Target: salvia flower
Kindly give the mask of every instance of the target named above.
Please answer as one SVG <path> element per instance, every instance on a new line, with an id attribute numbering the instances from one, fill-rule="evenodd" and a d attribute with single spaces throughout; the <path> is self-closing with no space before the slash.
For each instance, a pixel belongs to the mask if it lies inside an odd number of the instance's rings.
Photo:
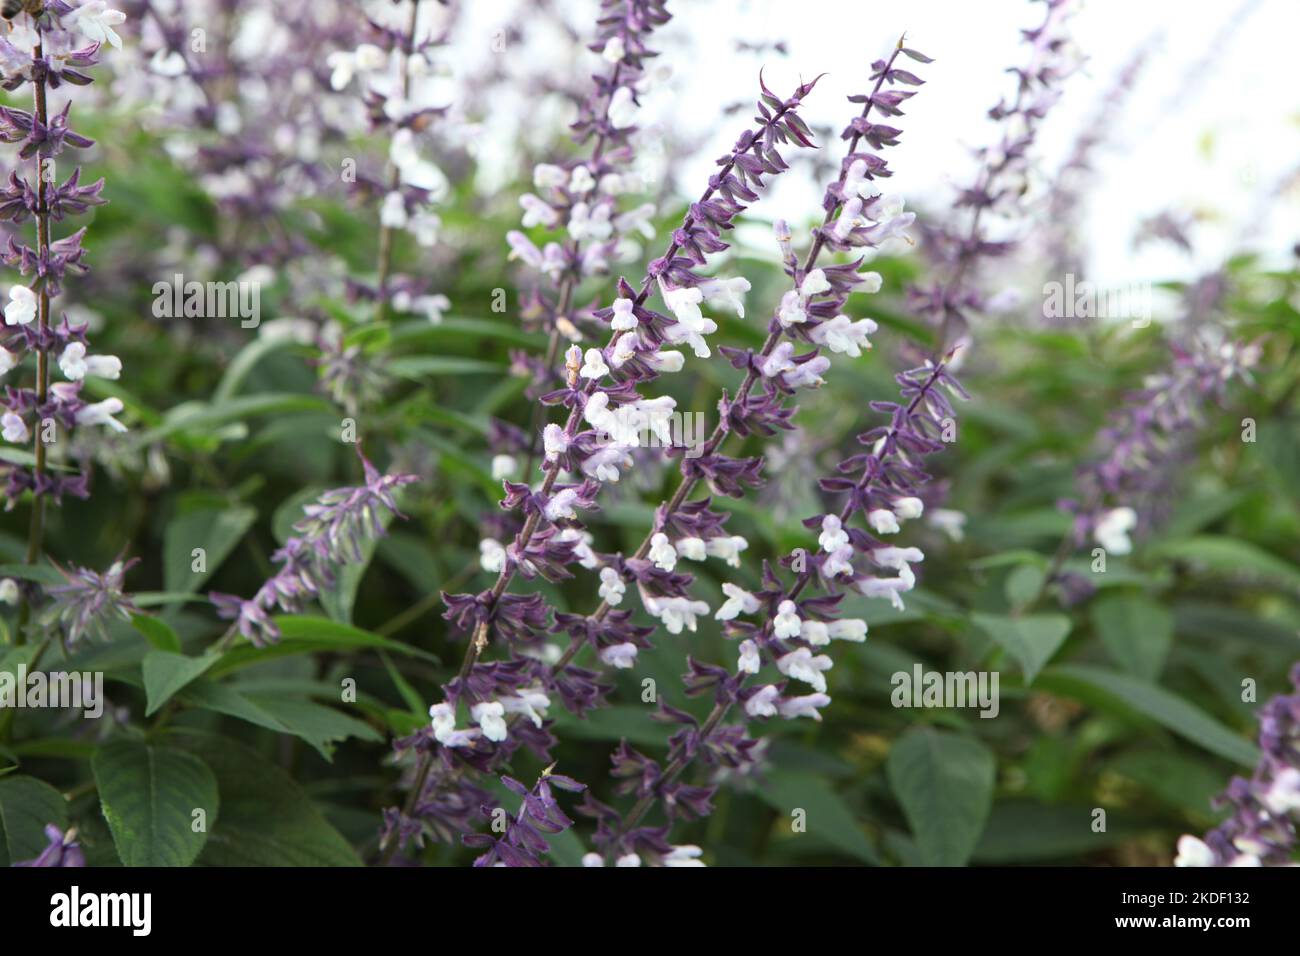
<path id="1" fill-rule="evenodd" d="M 108 638 L 108 626 L 116 621 L 128 621 L 138 609 L 124 589 L 126 572 L 139 560 L 115 561 L 107 571 L 101 573 L 85 568 L 59 569 L 66 580 L 65 584 L 49 586 L 46 591 L 50 601 L 43 613 L 46 625 L 58 625 L 68 646 L 90 633 L 104 639 Z"/>
<path id="2" fill-rule="evenodd" d="M 34 859 L 13 863 L 14 867 L 85 867 L 86 863 L 83 851 L 75 839 L 76 829 L 70 829 L 66 833 L 55 824 L 45 826 L 45 833 L 50 845 Z"/>

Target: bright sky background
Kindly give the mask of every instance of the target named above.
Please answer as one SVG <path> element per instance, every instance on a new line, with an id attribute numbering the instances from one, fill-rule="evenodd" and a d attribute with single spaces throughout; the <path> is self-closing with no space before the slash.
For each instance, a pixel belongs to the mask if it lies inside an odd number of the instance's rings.
<path id="1" fill-rule="evenodd" d="M 1087 61 L 1042 129 L 1038 148 L 1044 172 L 1053 173 L 1123 66 L 1140 46 L 1150 51 L 1144 67 L 1097 155 L 1084 236 L 1092 281 L 1110 287 L 1131 281 L 1183 277 L 1212 267 L 1246 239 L 1283 262 L 1296 241 L 1300 188 L 1267 202 L 1266 195 L 1300 165 L 1300 78 L 1294 46 L 1300 27 L 1300 4 L 1293 0 L 1089 0 L 1080 4 L 1071 30 Z M 672 88 L 646 103 L 649 116 L 707 143 L 683 178 L 693 193 L 712 171 L 712 160 L 727 149 L 751 111 L 719 119 L 723 104 L 755 98 L 759 65 L 770 87 L 783 95 L 799 81 L 823 71 L 827 74 L 803 110 L 807 120 L 843 126 L 852 107 L 844 96 L 865 90 L 870 67 L 906 30 L 909 44 L 937 60 L 926 66 L 908 65 L 928 82 L 907 107 L 902 144 L 889 152 L 894 188 L 922 209 L 942 209 L 952 201 L 952 185 L 970 180 L 974 166 L 966 147 L 989 143 L 998 133 L 985 113 L 1015 81 L 1004 70 L 1027 59 L 1019 30 L 1042 22 L 1043 5 L 1025 0 L 685 0 L 669 2 L 673 17 L 659 46 L 673 72 Z M 1194 261 L 1159 243 L 1135 255 L 1130 242 L 1141 218 L 1170 209 L 1205 217 L 1193 234 L 1197 247 Z M 801 219 L 819 202 L 821 190 L 807 176 L 785 175 L 762 207 L 762 216 Z M 735 41 L 787 43 L 789 54 L 736 52 Z M 502 16 L 495 4 L 472 4 L 471 15 L 489 22 Z M 559 0 L 581 24 L 592 0 Z M 582 64 L 564 64 L 587 75 L 600 64 L 593 53 Z"/>

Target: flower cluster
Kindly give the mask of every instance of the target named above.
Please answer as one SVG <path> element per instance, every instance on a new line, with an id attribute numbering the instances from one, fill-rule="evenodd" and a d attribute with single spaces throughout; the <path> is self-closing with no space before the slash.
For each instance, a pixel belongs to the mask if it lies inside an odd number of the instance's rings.
<path id="1" fill-rule="evenodd" d="M 571 792 L 582 792 L 586 786 L 566 776 L 552 773 L 548 768 L 531 790 L 509 776 L 501 776 L 502 785 L 521 798 L 521 807 L 516 815 L 488 807 L 481 808 L 484 815 L 490 817 L 500 813 L 500 825 L 494 822 L 494 828 L 503 834 L 498 838 L 482 834 L 470 834 L 465 837 L 465 845 L 486 850 L 475 861 L 474 866 L 534 867 L 543 865 L 543 858 L 551 848 L 543 834 L 556 834 L 573 827 L 573 821 L 563 812 L 553 794 L 552 787 Z"/>
<path id="2" fill-rule="evenodd" d="M 1234 778 L 1217 803 L 1232 809 L 1231 815 L 1202 840 L 1190 835 L 1183 836 L 1178 843 L 1177 866 L 1248 866 L 1295 865 L 1296 848 L 1300 841 L 1300 663 L 1292 667 L 1290 677 L 1295 693 L 1273 697 L 1261 710 L 1259 741 L 1262 757 L 1251 779 Z"/>
<path id="3" fill-rule="evenodd" d="M 1179 444 L 1201 425 L 1206 404 L 1221 402 L 1230 383 L 1246 376 L 1259 357 L 1259 346 L 1228 342 L 1214 345 L 1198 338 L 1187 347 L 1174 346 L 1171 366 L 1165 371 L 1149 378 L 1144 388 L 1129 396 L 1112 421 L 1098 436 L 1099 455 L 1077 476 L 1081 499 L 1061 501 L 1061 508 L 1074 515 L 1073 536 L 1077 547 L 1091 539 L 1111 554 L 1123 555 L 1132 552 L 1131 532 L 1152 525 L 1171 478 Z"/>
<path id="4" fill-rule="evenodd" d="M 909 290 L 910 306 L 934 327 L 937 336 L 936 355 L 943 353 L 949 343 L 960 339 L 969 324 L 970 315 L 994 311 L 997 302 L 978 284 L 976 271 L 983 260 L 1007 255 L 1016 246 L 1012 239 L 992 236 L 985 216 L 1011 217 L 1023 212 L 1022 201 L 1026 193 L 1030 151 L 1042 120 L 1060 96 L 1060 85 L 1077 67 L 1065 28 L 1074 5 L 1073 0 L 1045 0 L 1047 11 L 1039 27 L 1022 31 L 1030 47 L 1029 63 L 1013 70 L 1018 81 L 1014 99 L 1001 101 L 989 111 L 989 116 L 1002 124 L 1003 134 L 996 145 L 976 150 L 980 168 L 973 183 L 959 191 L 956 207 L 970 211 L 968 228 L 938 227 L 927 238 L 928 249 L 939 277 L 929 285 Z"/>
<path id="5" fill-rule="evenodd" d="M 103 43 L 121 46 L 114 29 L 125 17 L 96 0 L 77 5 L 60 0 L 50 0 L 38 15 L 25 14 L 7 38 L 0 38 L 0 69 L 6 89 L 32 88 L 33 110 L 0 106 L 0 140 L 17 145 L 18 160 L 31 160 L 29 177 L 16 168 L 0 191 L 0 217 L 16 223 L 35 220 L 34 244 L 11 234 L 0 258 L 32 281 L 10 285 L 4 311 L 4 331 L 0 339 L 0 374 L 16 379 L 15 371 L 30 354 L 35 364 L 33 387 L 8 384 L 0 401 L 0 433 L 6 442 L 33 446 L 30 464 L 4 464 L 6 508 L 10 510 L 24 493 L 31 491 L 39 511 L 48 497 L 57 503 L 65 494 L 87 497 L 89 474 L 70 464 L 49 462 L 49 449 L 68 445 L 58 441 L 58 430 L 102 426 L 121 432 L 127 429 L 115 416 L 125 409 L 119 397 L 89 403 L 80 396 L 86 377 L 118 379 L 122 364 L 116 356 L 92 354 L 86 326 L 53 319 L 52 302 L 62 294 L 67 274 L 85 272 L 84 227 L 57 239 L 53 225 L 103 203 L 103 181 L 83 184 L 79 166 L 61 183 L 56 162 L 66 149 L 85 149 L 94 143 L 70 127 L 70 101 L 56 112 L 49 105 L 50 92 L 91 83 L 87 70 L 97 64 Z M 52 359 L 65 381 L 51 381 Z"/>
<path id="6" fill-rule="evenodd" d="M 61 569 L 67 584 L 50 586 L 45 590 L 51 600 L 44 612 L 44 622 L 49 625 L 56 625 L 62 630 L 66 644 L 71 645 L 88 633 L 93 633 L 103 639 L 108 639 L 107 626 L 114 621 L 127 621 L 139 610 L 124 589 L 125 574 L 139 560 L 115 561 L 106 572 L 100 573 L 84 568 L 77 568 L 70 571 Z"/>
<path id="7" fill-rule="evenodd" d="M 610 603 L 589 617 L 554 614 L 540 594 L 516 595 L 506 590 L 516 574 L 559 580 L 570 576 L 569 564 L 603 568 L 601 593 L 617 604 L 631 582 L 642 592 L 644 606 L 672 628 L 693 627 L 696 604 L 685 597 L 691 576 L 669 571 L 649 558 L 649 539 L 633 557 L 595 554 L 577 514 L 594 506 L 602 483 L 617 480 L 644 423 L 653 430 L 674 407 L 671 398 L 645 399 L 639 390 L 663 371 L 680 367 L 683 358 L 670 347 L 687 341 L 699 356 L 710 354 L 704 337 L 717 329 L 701 310 L 706 294 L 734 301 L 735 289 L 694 271 L 727 246 L 720 235 L 758 194 L 765 178 L 787 169 L 779 150 L 787 143 L 810 146 L 809 131 L 796 112 L 815 80 L 782 101 L 763 85 L 755 128 L 742 133 L 699 201 L 692 205 L 665 254 L 652 262 L 638 290 L 620 279 L 616 301 L 592 314 L 611 328 L 606 348 L 569 351 L 564 386 L 542 395 L 542 402 L 570 409 L 565 425 L 548 424 L 543 431 L 544 475 L 539 487 L 506 480 L 503 507 L 524 521 L 509 545 L 484 548 L 485 559 L 500 570 L 496 585 L 480 593 L 444 595 L 447 618 L 471 639 L 460 676 L 444 688 L 444 702 L 433 706 L 434 727 L 398 745 L 401 751 L 417 751 L 422 768 L 406 805 L 413 811 L 431 775 L 453 787 L 461 785 L 454 767 L 467 763 L 482 769 L 504 759 L 521 744 L 547 754 L 551 735 L 539 722 L 518 719 L 502 728 L 505 702 L 527 687 L 579 714 L 600 703 L 605 691 L 593 671 L 571 664 L 572 657 L 589 642 L 610 666 L 628 666 L 652 629 L 632 625 L 630 611 L 615 611 Z M 682 510 L 671 527 L 674 537 L 695 537 L 710 554 L 709 539 L 722 537 L 722 519 L 702 506 Z M 716 490 L 736 495 L 742 484 L 756 482 L 758 464 L 712 456 L 704 465 Z M 548 667 L 541 650 L 547 630 L 571 635 L 570 650 Z M 478 659 L 492 636 L 513 650 L 511 659 L 484 664 Z M 389 818 L 387 853 L 411 828 L 403 819 Z M 477 728 L 456 730 L 455 710 L 463 702 Z M 733 539 L 724 547 L 715 542 L 712 552 L 731 560 L 743 545 Z M 657 287 L 671 316 L 652 309 L 647 300 Z"/>
<path id="8" fill-rule="evenodd" d="M 305 517 L 293 526 L 295 532 L 271 558 L 283 567 L 248 600 L 215 591 L 209 595 L 222 619 L 233 620 L 239 633 L 257 646 L 278 641 L 279 631 L 269 615 L 277 608 L 288 613 L 298 612 L 305 603 L 333 585 L 338 566 L 363 560 L 363 543 L 384 536 L 386 516 L 400 515 L 394 495 L 396 488 L 417 481 L 415 476 L 403 474 L 383 475 L 362 456 L 365 484 L 326 491 L 304 509 Z"/>

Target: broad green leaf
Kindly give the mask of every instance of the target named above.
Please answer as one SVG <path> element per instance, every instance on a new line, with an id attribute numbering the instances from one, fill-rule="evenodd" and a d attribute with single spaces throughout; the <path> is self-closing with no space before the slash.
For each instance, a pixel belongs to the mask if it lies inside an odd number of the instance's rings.
<path id="1" fill-rule="evenodd" d="M 461 357 L 440 355 L 419 355 L 399 357 L 389 360 L 386 366 L 391 373 L 397 376 L 416 380 L 429 377 L 474 374 L 504 375 L 507 371 L 506 367 L 499 363 Z"/>
<path id="2" fill-rule="evenodd" d="M 960 866 L 967 862 L 979 840 L 991 807 L 995 774 L 995 758 L 986 746 L 975 738 L 919 726 L 907 732 L 892 747 L 886 762 L 887 777 L 909 823 L 923 861 L 929 866 Z"/>
<path id="3" fill-rule="evenodd" d="M 260 362 L 271 353 L 294 347 L 298 344 L 288 337 L 259 336 L 242 348 L 228 366 L 212 396 L 213 404 L 219 407 L 232 398 L 238 392 L 253 369 Z"/>
<path id="4" fill-rule="evenodd" d="M 197 757 L 176 749 L 133 741 L 108 744 L 96 752 L 92 765 L 103 812 L 122 863 L 127 866 L 189 866 L 198 856 L 218 815 L 219 803 L 217 782 L 211 770 Z"/>
<path id="5" fill-rule="evenodd" d="M 136 445 L 143 446 L 154 444 L 178 432 L 189 431 L 201 433 L 210 432 L 222 425 L 264 415 L 311 411 L 331 411 L 331 405 L 321 397 L 305 394 L 277 394 L 273 393 L 238 397 L 213 405 L 201 402 L 191 402 L 170 410 L 161 425 L 143 432 L 136 437 Z"/>
<path id="6" fill-rule="evenodd" d="M 331 761 L 335 742 L 351 737 L 379 742 L 383 738 L 369 724 L 334 709 L 304 698 L 286 698 L 276 694 L 244 693 L 233 687 L 208 681 L 190 684 L 181 692 L 179 699 L 186 705 L 210 710 L 240 719 L 276 732 L 297 736 L 313 747 L 326 761 Z"/>
<path id="7" fill-rule="evenodd" d="M 1056 666 L 1043 673 L 1042 688 L 1067 695 L 1081 687 L 1099 690 L 1206 750 L 1245 766 L 1254 766 L 1260 754 L 1255 745 L 1232 731 L 1186 700 L 1158 686 L 1133 677 L 1094 666 L 1081 664 Z"/>
<path id="8" fill-rule="evenodd" d="M 274 660 L 282 657 L 319 651 L 382 650 L 406 656 L 413 656 L 436 663 L 437 657 L 418 648 L 374 634 L 356 627 L 316 616 L 284 615 L 272 618 L 281 633 L 281 640 L 276 644 L 261 648 L 246 644 L 238 646 L 225 653 L 220 662 L 212 669 L 211 676 L 216 677 L 256 664 Z"/>
<path id="9" fill-rule="evenodd" d="M 567 738 L 590 740 L 617 741 L 623 739 L 640 747 L 665 747 L 666 739 L 663 726 L 652 720 L 653 708 L 649 706 L 616 705 L 594 711 L 588 718 L 579 718 L 564 710 L 556 715 L 554 730 L 562 739 Z"/>
<path id="10" fill-rule="evenodd" d="M 48 585 L 58 586 L 67 584 L 67 579 L 55 568 L 47 565 L 4 564 L 0 566 L 0 578 L 16 578 Z"/>
<path id="11" fill-rule="evenodd" d="M 175 694 L 203 674 L 221 658 L 216 654 L 206 654 L 198 659 L 164 650 L 155 650 L 146 654 L 142 662 L 142 672 L 147 701 L 146 716 L 151 716 Z"/>
<path id="12" fill-rule="evenodd" d="M 1155 682 L 1163 668 L 1173 641 L 1174 621 L 1169 611 L 1143 594 L 1129 592 L 1104 595 L 1093 602 L 1090 609 L 1091 622 L 1112 660 L 1125 671 L 1139 678 Z"/>
<path id="13" fill-rule="evenodd" d="M 1027 685 L 1031 684 L 1039 672 L 1061 646 L 1070 632 L 1071 623 L 1068 617 L 1058 614 L 1029 615 L 1020 617 L 975 613 L 971 616 L 974 623 L 1013 657 L 1020 666 Z"/>
<path id="14" fill-rule="evenodd" d="M 59 791 L 40 780 L 27 775 L 7 775 L 0 779 L 0 867 L 8 867 L 16 863 L 33 859 L 45 849 L 49 842 L 44 833 L 44 827 L 53 824 L 62 829 L 67 825 L 67 802 Z"/>
<path id="15" fill-rule="evenodd" d="M 361 866 L 361 861 L 349 844 L 315 807 L 308 796 L 284 771 L 242 744 L 210 734 L 177 731 L 168 738 L 168 743 L 198 756 L 217 775 L 222 811 L 198 861 L 203 866 Z"/>
<path id="16" fill-rule="evenodd" d="M 758 795 L 777 811 L 783 826 L 789 826 L 796 811 L 802 810 L 801 818 L 806 825 L 808 833 L 816 836 L 862 862 L 875 865 L 881 862 L 878 853 L 859 827 L 857 816 L 825 779 L 812 773 L 781 769 L 776 769 L 767 775 L 765 785 L 758 789 Z"/>
<path id="17" fill-rule="evenodd" d="M 1093 832 L 1093 807 L 1086 805 L 1046 805 L 1023 800 L 996 803 L 992 811 L 971 860 L 978 865 L 997 865 L 1039 863 L 1058 861 L 1078 864 L 1081 858 L 1135 838 L 1160 827 L 1158 822 L 1142 819 L 1133 822 L 1131 814 L 1111 814 L 1104 832 Z"/>
<path id="18" fill-rule="evenodd" d="M 1300 568 L 1249 542 L 1222 536 L 1203 535 L 1164 542 L 1150 548 L 1151 555 L 1187 562 L 1193 566 L 1238 577 L 1258 578 L 1275 582 L 1294 590 L 1300 588 Z"/>
<path id="19" fill-rule="evenodd" d="M 167 592 L 192 592 L 198 590 L 229 555 L 256 520 L 257 510 L 246 506 L 235 506 L 228 508 L 207 508 L 177 515 L 168 525 L 164 534 L 164 585 Z M 193 551 L 198 548 L 204 549 L 204 571 L 193 571 L 194 561 Z"/>
<path id="20" fill-rule="evenodd" d="M 144 636 L 158 650 L 180 653 L 182 645 L 179 637 L 171 626 L 159 618 L 149 615 L 133 614 L 131 619 L 132 626 Z"/>

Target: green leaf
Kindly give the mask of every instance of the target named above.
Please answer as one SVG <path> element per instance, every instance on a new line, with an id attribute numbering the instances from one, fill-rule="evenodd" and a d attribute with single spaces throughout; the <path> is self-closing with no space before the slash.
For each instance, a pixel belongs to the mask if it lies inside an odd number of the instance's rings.
<path id="1" fill-rule="evenodd" d="M 758 789 L 758 795 L 770 806 L 774 808 L 788 826 L 795 810 L 803 810 L 808 833 L 816 836 L 862 862 L 875 865 L 881 862 L 878 853 L 859 827 L 856 816 L 839 795 L 822 777 L 808 772 L 777 769 L 768 774 L 765 785 Z"/>
<path id="2" fill-rule="evenodd" d="M 1239 577 L 1264 579 L 1278 583 L 1292 589 L 1300 589 L 1300 569 L 1251 543 L 1223 536 L 1202 535 L 1165 542 L 1151 547 L 1150 553 L 1157 556 L 1186 562 L 1194 566 Z"/>
<path id="3" fill-rule="evenodd" d="M 287 698 L 273 694 L 244 693 L 231 686 L 204 681 L 189 686 L 181 692 L 179 699 L 187 705 L 207 709 L 243 720 L 276 732 L 297 736 L 312 746 L 326 761 L 331 761 L 335 742 L 350 737 L 374 741 L 382 740 L 381 735 L 368 724 L 339 711 L 304 698 Z"/>
<path id="4" fill-rule="evenodd" d="M 168 737 L 168 743 L 200 757 L 214 772 L 218 782 L 222 812 L 198 861 L 203 866 L 360 866 L 362 862 L 342 835 L 327 821 L 305 793 L 285 772 L 246 746 L 218 736 L 192 732 L 177 732 Z"/>
<path id="5" fill-rule="evenodd" d="M 125 866 L 188 866 L 196 860 L 218 815 L 219 802 L 216 778 L 202 760 L 180 750 L 133 741 L 108 744 L 98 751 L 91 763 L 103 811 L 120 858 Z M 195 810 L 205 811 L 206 825 L 195 832 Z"/>
<path id="6" fill-rule="evenodd" d="M 230 363 L 212 396 L 213 404 L 219 406 L 233 398 L 257 364 L 273 352 L 294 347 L 298 344 L 288 337 L 258 336 L 242 348 Z"/>
<path id="7" fill-rule="evenodd" d="M 1012 608 L 1023 608 L 1037 598 L 1046 579 L 1046 569 L 1036 563 L 1026 563 L 1018 566 L 1007 576 L 1004 587 L 1008 601 Z"/>
<path id="8" fill-rule="evenodd" d="M 413 656 L 437 663 L 438 657 L 418 648 L 386 638 L 365 630 L 317 616 L 285 615 L 272 618 L 282 633 L 280 641 L 276 644 L 261 648 L 246 644 L 238 646 L 225 653 L 218 665 L 213 668 L 211 676 L 216 677 L 253 665 L 292 655 L 322 651 L 341 651 L 349 649 L 382 650 L 407 656 Z"/>
<path id="9" fill-rule="evenodd" d="M 569 738 L 588 740 L 617 741 L 624 739 L 637 746 L 663 748 L 666 741 L 662 726 L 650 719 L 654 709 L 648 706 L 624 705 L 614 705 L 592 713 L 591 717 L 579 718 L 566 711 L 557 714 L 553 729 L 562 739 Z"/>
<path id="10" fill-rule="evenodd" d="M 1254 744 L 1238 735 L 1187 701 L 1160 687 L 1133 677 L 1090 665 L 1062 665 L 1052 668 L 1043 674 L 1042 687 L 1055 692 L 1069 694 L 1081 688 L 1099 690 L 1206 750 L 1246 766 L 1255 766 L 1260 754 Z"/>
<path id="11" fill-rule="evenodd" d="M 925 866 L 962 866 L 969 859 L 981 835 L 992 804 L 995 769 L 995 757 L 982 743 L 974 738 L 924 727 L 909 730 L 891 749 L 885 765 L 888 780 L 904 811 Z"/>
<path id="12" fill-rule="evenodd" d="M 203 674 L 221 658 L 216 654 L 208 654 L 198 658 L 194 658 L 163 650 L 155 650 L 146 654 L 142 662 L 142 671 L 147 700 L 146 716 L 151 716 L 175 694 Z"/>
<path id="13" fill-rule="evenodd" d="M 506 366 L 499 363 L 461 357 L 440 355 L 418 355 L 394 358 L 387 361 L 386 369 L 396 376 L 418 380 L 426 377 L 471 374 L 489 374 L 502 377 L 506 372 Z"/>
<path id="14" fill-rule="evenodd" d="M 1162 670 L 1173 641 L 1174 621 L 1172 614 L 1162 606 L 1141 593 L 1116 593 L 1103 596 L 1092 603 L 1090 611 L 1092 623 L 1112 660 L 1125 671 L 1139 678 L 1155 682 Z"/>
<path id="15" fill-rule="evenodd" d="M 213 405 L 201 402 L 189 402 L 168 411 L 162 424 L 136 436 L 136 444 L 140 446 L 155 444 L 175 433 L 185 431 L 208 434 L 221 425 L 263 415 L 311 411 L 331 411 L 331 405 L 321 397 L 305 394 L 279 394 L 273 393 L 239 397 Z"/>
<path id="16" fill-rule="evenodd" d="M 971 616 L 974 623 L 1014 657 L 1020 666 L 1027 685 L 1031 684 L 1039 672 L 1061 646 L 1071 630 L 1071 622 L 1067 616 L 1056 614 L 1030 615 L 1021 617 L 975 613 Z"/>
<path id="17" fill-rule="evenodd" d="M 67 584 L 67 579 L 56 568 L 46 565 L 4 564 L 0 566 L 0 578 L 16 578 L 48 585 L 58 586 Z"/>
<path id="18" fill-rule="evenodd" d="M 49 843 L 44 833 L 44 827 L 52 823 L 62 829 L 67 825 L 67 802 L 59 791 L 40 780 L 26 775 L 12 775 L 0 778 L 0 867 L 9 867 L 15 863 L 35 859 Z"/>
<path id="19" fill-rule="evenodd" d="M 177 515 L 167 526 L 164 536 L 164 587 L 167 592 L 195 592 L 211 576 L 228 556 L 256 520 L 257 512 L 252 507 L 236 506 L 228 508 L 206 508 Z M 191 570 L 194 562 L 192 551 L 197 548 L 205 549 L 204 571 L 196 572 Z"/>
<path id="20" fill-rule="evenodd" d="M 159 618 L 147 615 L 133 614 L 131 618 L 132 626 L 143 635 L 156 649 L 177 653 L 181 651 L 182 644 L 179 637 L 173 628 Z"/>

